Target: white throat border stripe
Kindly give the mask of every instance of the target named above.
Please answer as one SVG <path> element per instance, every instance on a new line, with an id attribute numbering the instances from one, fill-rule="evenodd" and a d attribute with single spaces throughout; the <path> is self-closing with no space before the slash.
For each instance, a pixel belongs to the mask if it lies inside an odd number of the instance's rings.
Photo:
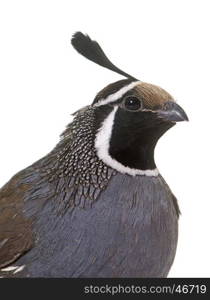
<path id="1" fill-rule="evenodd" d="M 110 142 L 114 121 L 115 115 L 117 111 L 118 107 L 116 105 L 111 112 L 104 121 L 96 136 L 95 142 L 95 146 L 97 153 L 98 157 L 106 164 L 121 173 L 130 175 L 134 176 L 138 175 L 151 176 L 158 176 L 159 172 L 157 168 L 155 169 L 148 169 L 146 170 L 136 169 L 125 166 L 110 156 L 109 151 Z"/>
<path id="2" fill-rule="evenodd" d="M 103 98 L 97 102 L 94 106 L 97 107 L 102 105 L 106 105 L 107 104 L 115 101 L 119 99 L 126 93 L 133 88 L 141 83 L 141 81 L 134 81 L 127 85 L 122 88 L 116 92 L 112 94 L 105 98 Z"/>

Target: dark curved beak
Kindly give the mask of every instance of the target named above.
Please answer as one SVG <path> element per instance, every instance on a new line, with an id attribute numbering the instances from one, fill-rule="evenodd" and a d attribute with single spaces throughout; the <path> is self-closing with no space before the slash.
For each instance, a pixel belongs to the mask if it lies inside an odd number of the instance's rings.
<path id="1" fill-rule="evenodd" d="M 162 109 L 157 111 L 159 117 L 167 121 L 175 122 L 184 121 L 189 121 L 188 117 L 184 110 L 175 102 L 171 101 L 165 103 Z"/>

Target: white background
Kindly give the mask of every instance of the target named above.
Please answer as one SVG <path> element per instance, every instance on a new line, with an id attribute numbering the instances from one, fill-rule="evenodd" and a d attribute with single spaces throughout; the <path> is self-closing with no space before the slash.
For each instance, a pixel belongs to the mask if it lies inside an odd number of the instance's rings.
<path id="1" fill-rule="evenodd" d="M 119 75 L 95 65 L 77 54 L 70 45 L 70 37 L 76 31 L 80 30 L 97 39 L 115 64 L 141 80 L 159 85 L 171 93 L 188 114 L 191 122 L 179 123 L 161 139 L 156 149 L 156 164 L 178 199 L 182 213 L 180 220 L 179 239 L 177 254 L 169 277 L 210 277 L 210 249 L 209 234 L 210 222 L 209 131 L 210 89 L 210 1 L 198 1 L 138 0 L 122 1 L 97 0 L 55 1 L 50 0 L 20 1 L 2 0 L 0 4 L 0 185 L 4 184 L 14 173 L 26 167 L 49 152 L 58 141 L 58 137 L 70 120 L 70 114 L 79 108 L 91 103 L 96 93 L 109 83 L 122 79 Z"/>

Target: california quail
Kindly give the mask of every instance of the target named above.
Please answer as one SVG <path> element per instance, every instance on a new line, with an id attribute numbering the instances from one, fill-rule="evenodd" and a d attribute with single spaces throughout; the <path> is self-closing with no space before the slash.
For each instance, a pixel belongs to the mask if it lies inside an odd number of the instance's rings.
<path id="1" fill-rule="evenodd" d="M 78 31 L 72 38 L 72 44 L 82 55 L 98 64 L 122 75 L 127 78 L 109 85 L 97 94 L 92 104 L 76 112 L 72 123 L 68 125 L 56 147 L 47 155 L 32 165 L 16 174 L 0 191 L 0 277 L 166 277 L 174 260 L 177 243 L 177 231 L 179 212 L 177 201 L 156 167 L 154 159 L 154 149 L 159 138 L 178 121 L 188 120 L 187 115 L 166 91 L 157 86 L 140 81 L 121 70 L 111 63 L 97 42 L 92 40 Z"/>

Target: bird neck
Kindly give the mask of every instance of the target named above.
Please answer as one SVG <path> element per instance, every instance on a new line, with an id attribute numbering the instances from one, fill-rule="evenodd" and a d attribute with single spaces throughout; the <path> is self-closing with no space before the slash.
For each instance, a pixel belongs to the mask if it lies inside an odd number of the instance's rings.
<path id="1" fill-rule="evenodd" d="M 52 152 L 45 157 L 44 167 L 42 167 L 43 175 L 47 176 L 50 182 L 54 182 L 54 185 L 62 189 L 80 190 L 82 196 L 83 194 L 93 193 L 92 198 L 96 197 L 99 192 L 106 187 L 110 178 L 117 172 L 110 167 L 106 165 L 98 158 L 94 145 L 94 109 L 91 107 L 87 107 L 77 113 L 72 123 L 67 126 L 67 128 L 61 136 L 61 140 Z"/>

